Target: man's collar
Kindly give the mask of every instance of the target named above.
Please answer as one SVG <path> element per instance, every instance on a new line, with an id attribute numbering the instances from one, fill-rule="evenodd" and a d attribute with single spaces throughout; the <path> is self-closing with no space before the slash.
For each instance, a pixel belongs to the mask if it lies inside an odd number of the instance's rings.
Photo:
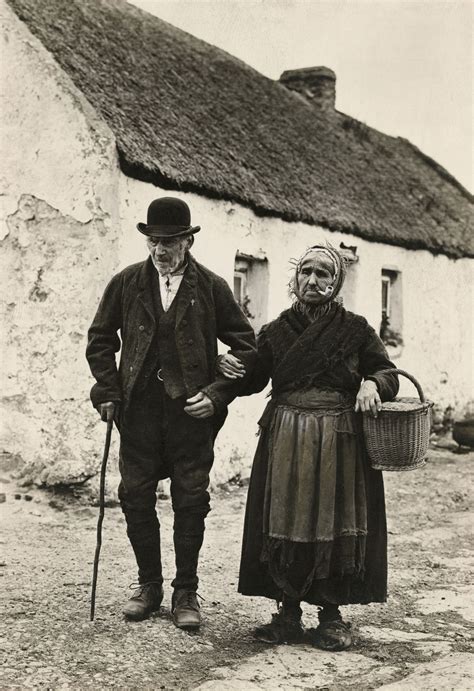
<path id="1" fill-rule="evenodd" d="M 159 274 L 153 262 L 150 254 L 142 265 L 138 274 L 137 281 L 138 289 L 141 291 L 146 290 L 149 279 L 155 270 L 159 276 Z M 186 267 L 182 267 L 184 271 L 183 280 L 189 283 L 195 284 L 197 277 L 197 262 L 191 253 L 188 253 Z"/>

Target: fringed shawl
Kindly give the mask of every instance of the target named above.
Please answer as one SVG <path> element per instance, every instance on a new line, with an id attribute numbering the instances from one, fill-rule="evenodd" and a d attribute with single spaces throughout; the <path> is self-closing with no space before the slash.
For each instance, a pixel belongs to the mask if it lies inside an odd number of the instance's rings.
<path id="1" fill-rule="evenodd" d="M 369 336 L 370 328 L 365 318 L 345 310 L 339 303 L 331 303 L 329 310 L 311 323 L 304 314 L 299 314 L 294 307 L 282 312 L 280 316 L 266 327 L 265 334 L 271 346 L 274 361 L 272 377 L 273 392 L 277 394 L 283 391 L 302 387 L 315 383 L 318 377 L 331 370 L 360 348 Z"/>

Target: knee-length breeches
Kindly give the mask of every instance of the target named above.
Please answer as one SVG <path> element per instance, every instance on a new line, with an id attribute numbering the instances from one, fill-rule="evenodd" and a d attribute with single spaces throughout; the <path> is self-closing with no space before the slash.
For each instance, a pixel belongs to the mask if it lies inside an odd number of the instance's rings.
<path id="1" fill-rule="evenodd" d="M 156 492 L 158 481 L 168 476 L 171 480 L 171 496 L 174 513 L 174 536 L 177 572 L 174 587 L 197 587 L 197 560 L 204 533 L 204 519 L 210 509 L 208 488 L 210 471 L 213 463 L 213 446 L 216 432 L 216 418 L 196 419 L 184 412 L 185 398 L 171 399 L 167 396 L 162 383 L 155 380 L 141 396 L 137 395 L 120 419 L 121 444 L 120 449 L 120 464 L 121 481 L 119 489 L 119 496 L 127 524 L 127 531 L 138 562 L 140 582 L 162 581 L 161 572 L 159 523 L 156 513 Z"/>

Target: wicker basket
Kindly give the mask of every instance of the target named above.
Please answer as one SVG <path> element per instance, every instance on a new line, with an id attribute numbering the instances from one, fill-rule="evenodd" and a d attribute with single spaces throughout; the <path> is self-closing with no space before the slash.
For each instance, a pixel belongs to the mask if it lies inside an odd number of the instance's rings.
<path id="1" fill-rule="evenodd" d="M 400 374 L 410 379 L 417 389 L 419 396 L 419 400 L 415 398 L 400 398 L 390 402 L 383 403 L 381 411 L 376 418 L 369 414 L 363 414 L 363 427 L 367 451 L 372 468 L 380 470 L 393 471 L 413 470 L 424 465 L 429 442 L 431 419 L 430 410 L 434 403 L 426 400 L 422 388 L 416 379 L 404 370 L 394 368 L 381 371 L 376 374 L 385 373 Z"/>

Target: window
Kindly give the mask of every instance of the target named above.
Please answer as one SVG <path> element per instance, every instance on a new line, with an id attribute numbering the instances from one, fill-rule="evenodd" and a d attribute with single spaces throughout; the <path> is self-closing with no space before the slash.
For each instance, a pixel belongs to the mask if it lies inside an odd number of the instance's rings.
<path id="1" fill-rule="evenodd" d="M 268 261 L 262 252 L 259 256 L 248 255 L 238 251 L 235 258 L 234 273 L 234 297 L 257 332 L 267 319 L 268 297 Z"/>
<path id="2" fill-rule="evenodd" d="M 246 293 L 246 270 L 236 269 L 234 273 L 234 296 L 236 300 L 241 307 L 243 305 Z"/>
<path id="3" fill-rule="evenodd" d="M 403 325 L 402 294 L 402 285 L 401 272 L 395 269 L 389 268 L 383 268 L 381 274 L 381 315 L 380 336 L 382 340 L 387 346 L 398 347 L 403 345 L 402 330 Z"/>
<path id="4" fill-rule="evenodd" d="M 390 288 L 391 282 L 390 277 L 382 272 L 382 322 L 386 322 L 390 316 Z"/>
<path id="5" fill-rule="evenodd" d="M 340 297 L 342 297 L 344 306 L 348 309 L 356 312 L 358 308 L 357 290 L 359 278 L 359 265 L 358 267 L 359 258 L 357 254 L 357 246 L 349 246 L 341 242 L 339 250 L 344 260 L 346 272 L 346 277 L 342 288 Z"/>

